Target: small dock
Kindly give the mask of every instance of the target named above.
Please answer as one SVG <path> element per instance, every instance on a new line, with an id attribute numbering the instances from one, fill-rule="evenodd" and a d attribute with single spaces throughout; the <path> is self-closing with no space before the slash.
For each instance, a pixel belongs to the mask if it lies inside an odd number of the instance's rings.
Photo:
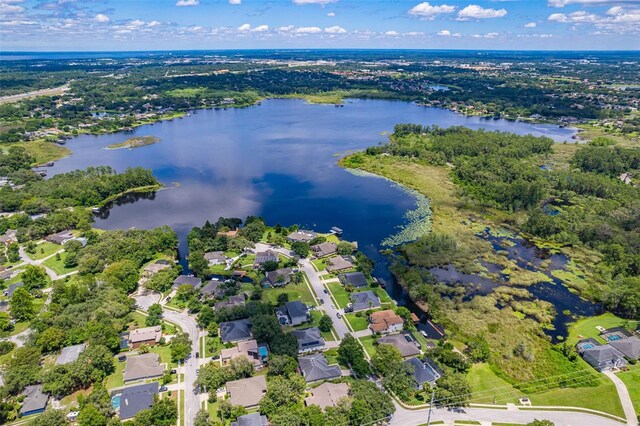
<path id="1" fill-rule="evenodd" d="M 342 229 L 334 226 L 334 227 L 331 228 L 328 234 L 336 235 L 338 236 L 342 235 L 343 231 Z"/>

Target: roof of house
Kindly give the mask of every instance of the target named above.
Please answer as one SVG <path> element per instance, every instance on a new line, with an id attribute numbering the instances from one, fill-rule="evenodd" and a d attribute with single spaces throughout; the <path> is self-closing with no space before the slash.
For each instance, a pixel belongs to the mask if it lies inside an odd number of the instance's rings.
<path id="1" fill-rule="evenodd" d="M 353 293 L 351 294 L 352 307 L 354 311 L 358 311 L 363 310 L 376 308 L 381 306 L 380 300 L 376 294 L 371 291 L 363 291 L 365 292 Z"/>
<path id="2" fill-rule="evenodd" d="M 160 359 L 158 354 L 154 353 L 148 353 L 146 354 L 140 355 L 127 358 L 123 376 L 125 382 L 135 380 L 152 377 L 157 377 L 163 375 L 164 371 L 164 366 L 160 364 Z"/>
<path id="3" fill-rule="evenodd" d="M 292 272 L 292 268 L 286 267 L 288 268 L 282 268 L 272 271 L 266 272 L 266 278 L 270 283 L 271 285 L 275 285 L 279 283 L 286 284 L 290 282 L 290 276 Z"/>
<path id="4" fill-rule="evenodd" d="M 265 250 L 267 251 L 255 253 L 256 254 L 254 262 L 256 264 L 261 264 L 268 261 L 273 261 L 278 262 L 279 258 L 277 253 L 271 250 Z"/>
<path id="5" fill-rule="evenodd" d="M 26 387 L 23 393 L 25 396 L 22 407 L 20 409 L 21 414 L 29 413 L 35 411 L 44 410 L 46 407 L 49 398 L 48 394 L 42 393 L 42 385 L 34 385 Z"/>
<path id="6" fill-rule="evenodd" d="M 250 329 L 251 327 L 251 323 L 249 319 L 234 320 L 236 321 L 223 322 L 219 324 L 220 332 L 220 336 L 223 342 L 227 342 L 243 340 L 249 340 L 252 336 Z"/>
<path id="7" fill-rule="evenodd" d="M 598 341 L 593 338 L 588 338 L 581 340 L 576 343 L 576 350 L 581 354 L 586 350 L 587 350 L 596 346 L 600 346 L 601 345 Z"/>
<path id="8" fill-rule="evenodd" d="M 608 342 L 611 346 L 619 351 L 627 358 L 632 359 L 636 359 L 640 357 L 640 339 L 634 336 Z"/>
<path id="9" fill-rule="evenodd" d="M 18 283 L 11 284 L 4 292 L 7 297 L 10 298 L 14 295 L 13 294 L 17 288 L 24 286 L 23 282 L 16 282 Z"/>
<path id="10" fill-rule="evenodd" d="M 421 360 L 417 358 L 411 358 L 403 362 L 409 366 L 415 381 L 420 386 L 427 382 L 432 384 L 442 376 L 443 372 L 433 361 L 428 358 Z"/>
<path id="11" fill-rule="evenodd" d="M 56 359 L 55 364 L 60 365 L 67 364 L 76 361 L 81 353 L 83 352 L 86 347 L 86 344 L 81 344 L 70 346 L 63 348 L 60 354 Z"/>
<path id="12" fill-rule="evenodd" d="M 590 359 L 598 363 L 606 362 L 612 360 L 623 358 L 624 356 L 620 351 L 613 347 L 609 343 L 604 345 L 597 346 L 588 349 L 583 352 L 583 357 L 586 359 Z"/>
<path id="13" fill-rule="evenodd" d="M 395 334 L 381 337 L 377 340 L 378 344 L 387 344 L 396 347 L 400 352 L 403 358 L 413 356 L 420 354 L 420 350 L 415 343 L 408 341 L 403 334 Z"/>
<path id="14" fill-rule="evenodd" d="M 417 328 L 421 331 L 425 331 L 427 338 L 437 340 L 441 339 L 446 336 L 443 327 L 437 324 L 430 320 L 428 320 L 423 324 L 418 324 Z"/>
<path id="15" fill-rule="evenodd" d="M 248 414 L 241 416 L 237 417 L 236 421 L 231 423 L 231 426 L 268 426 L 269 422 L 266 416 L 257 412 L 255 413 Z"/>
<path id="16" fill-rule="evenodd" d="M 329 365 L 327 360 L 323 354 L 319 353 L 312 355 L 299 357 L 299 366 L 303 376 L 307 382 L 312 382 L 320 380 L 326 380 L 342 376 L 341 375 L 341 371 L 339 365 Z"/>
<path id="17" fill-rule="evenodd" d="M 311 248 L 318 257 L 327 256 L 336 253 L 337 249 L 337 244 L 333 242 L 324 242 L 319 244 L 311 246 Z"/>
<path id="18" fill-rule="evenodd" d="M 306 318 L 309 313 L 309 309 L 307 305 L 299 301 L 292 301 L 285 304 L 286 309 L 290 318 L 299 317 L 304 317 Z"/>
<path id="19" fill-rule="evenodd" d="M 262 365 L 262 359 L 259 357 L 253 356 L 258 354 L 258 350 L 259 348 L 256 339 L 251 340 L 238 342 L 238 343 L 235 347 L 222 349 L 221 354 L 221 360 L 233 359 L 241 356 L 245 356 L 255 364 L 259 366 Z"/>
<path id="20" fill-rule="evenodd" d="M 225 263 L 226 261 L 226 257 L 222 251 L 215 251 L 213 252 L 208 252 L 204 254 L 204 258 L 208 261 L 211 262 L 211 261 L 215 260 L 221 263 Z"/>
<path id="21" fill-rule="evenodd" d="M 367 287 L 368 283 L 367 284 L 366 276 L 361 272 L 349 272 L 351 273 L 339 274 L 339 279 L 343 285 L 350 285 L 359 288 L 363 287 Z"/>
<path id="22" fill-rule="evenodd" d="M 204 295 L 208 296 L 212 296 L 216 295 L 222 284 L 222 281 L 218 281 L 210 280 L 211 281 L 207 281 L 200 289 L 199 292 Z"/>
<path id="23" fill-rule="evenodd" d="M 214 304 L 214 309 L 217 310 L 232 308 L 237 306 L 241 306 L 245 304 L 245 298 L 243 294 L 238 294 L 240 295 L 235 295 L 228 298 L 228 300 L 219 302 Z"/>
<path id="24" fill-rule="evenodd" d="M 266 377 L 263 375 L 227 382 L 226 387 L 227 391 L 230 395 L 230 403 L 233 405 L 241 405 L 247 407 L 257 406 L 258 404 L 266 392 L 267 388 Z"/>
<path id="25" fill-rule="evenodd" d="M 388 308 L 388 310 L 379 311 L 372 313 L 369 317 L 370 323 L 370 328 L 375 332 L 381 332 L 385 331 L 390 327 L 394 325 L 403 324 L 405 321 L 392 310 Z"/>
<path id="26" fill-rule="evenodd" d="M 326 264 L 327 262 L 327 268 L 326 266 L 327 271 L 339 271 L 353 268 L 353 264 L 342 256 L 337 256 L 332 258 L 327 259 Z"/>
<path id="27" fill-rule="evenodd" d="M 140 411 L 151 408 L 153 404 L 155 395 L 158 394 L 159 386 L 159 382 L 155 381 L 153 382 L 127 387 L 121 390 L 119 417 L 123 420 L 132 418 Z"/>
<path id="28" fill-rule="evenodd" d="M 303 242 L 307 242 L 314 238 L 317 234 L 311 231 L 305 231 L 301 230 L 289 234 L 287 237 L 289 240 L 294 241 Z"/>
<path id="29" fill-rule="evenodd" d="M 173 282 L 174 286 L 179 286 L 187 284 L 192 286 L 193 287 L 198 287 L 201 283 L 202 282 L 200 278 L 194 276 L 180 275 Z"/>
<path id="30" fill-rule="evenodd" d="M 299 350 L 303 351 L 309 349 L 325 345 L 325 342 L 318 327 L 312 327 L 303 329 L 296 330 L 292 330 L 291 334 L 297 339 Z"/>
<path id="31" fill-rule="evenodd" d="M 155 263 L 151 263 L 145 267 L 143 271 L 150 274 L 154 274 L 162 270 L 170 268 L 170 265 L 166 264 Z"/>
<path id="32" fill-rule="evenodd" d="M 146 342 L 147 341 L 154 340 L 157 344 L 162 336 L 162 327 L 158 326 L 149 327 L 141 328 L 130 331 L 128 339 L 130 343 Z"/>
<path id="33" fill-rule="evenodd" d="M 306 398 L 305 402 L 307 406 L 312 405 L 316 405 L 323 409 L 329 406 L 335 406 L 340 398 L 348 397 L 349 393 L 349 386 L 345 383 L 335 383 L 326 382 L 311 390 L 312 395 Z"/>
<path id="34" fill-rule="evenodd" d="M 62 244 L 66 241 L 74 237 L 70 230 L 65 230 L 67 231 L 62 231 L 48 236 L 44 239 L 46 240 L 53 243 Z"/>

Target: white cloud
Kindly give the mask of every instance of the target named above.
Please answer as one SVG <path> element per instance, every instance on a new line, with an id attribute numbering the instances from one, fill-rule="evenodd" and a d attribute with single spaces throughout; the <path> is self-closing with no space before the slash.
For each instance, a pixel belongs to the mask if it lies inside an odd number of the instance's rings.
<path id="1" fill-rule="evenodd" d="M 556 7 L 560 8 L 569 5 L 573 4 L 580 5 L 604 5 L 614 3 L 640 3 L 640 1 L 636 0 L 548 0 L 548 5 L 552 7 Z"/>
<path id="2" fill-rule="evenodd" d="M 155 27 L 161 24 L 160 23 L 159 21 L 151 21 L 147 23 L 147 27 Z"/>
<path id="3" fill-rule="evenodd" d="M 535 22 L 530 22 L 526 24 L 523 26 L 526 28 L 535 28 L 537 27 L 537 23 Z"/>
<path id="4" fill-rule="evenodd" d="M 584 11 L 577 11 L 569 14 L 559 13 L 554 13 L 548 16 L 547 20 L 553 22 L 573 24 L 572 30 L 578 25 L 592 25 L 600 29 L 608 30 L 614 33 L 640 33 L 640 9 L 629 10 L 619 6 L 614 6 L 607 10 L 604 16 Z"/>
<path id="5" fill-rule="evenodd" d="M 3 1 L 1 2 L 0 3 L 0 14 L 5 14 L 20 13 L 24 11 L 24 7 L 14 4 L 9 4 L 15 2 L 7 1 Z"/>
<path id="6" fill-rule="evenodd" d="M 413 31 L 411 32 L 407 32 L 402 35 L 406 36 L 410 36 L 415 37 L 419 36 L 423 36 L 426 34 L 423 32 L 419 32 Z"/>
<path id="7" fill-rule="evenodd" d="M 499 34 L 496 32 L 489 32 L 491 33 L 483 34 L 474 34 L 470 37 L 475 38 L 483 38 L 492 39 L 498 36 Z"/>
<path id="8" fill-rule="evenodd" d="M 445 5 L 447 4 L 439 5 L 432 5 L 426 1 L 415 6 L 408 11 L 409 14 L 419 17 L 422 19 L 434 19 L 437 15 L 442 14 L 446 14 L 454 12 L 456 10 L 455 6 Z"/>
<path id="9" fill-rule="evenodd" d="M 319 33 L 323 31 L 318 27 L 300 27 L 295 30 L 295 33 L 302 34 L 308 34 Z"/>
<path id="10" fill-rule="evenodd" d="M 229 4 L 234 5 L 239 5 L 241 4 L 241 0 L 228 0 Z"/>
<path id="11" fill-rule="evenodd" d="M 287 26 L 282 26 L 277 29 L 277 31 L 282 32 L 288 32 L 293 31 L 295 27 L 293 25 L 289 25 Z"/>
<path id="12" fill-rule="evenodd" d="M 334 17 L 336 16 L 335 12 L 328 12 L 327 15 L 329 17 Z"/>
<path id="13" fill-rule="evenodd" d="M 504 17 L 508 13 L 506 9 L 498 9 L 484 8 L 480 6 L 476 5 L 469 5 L 463 9 L 459 11 L 458 16 L 458 20 L 481 19 L 497 18 Z"/>
<path id="14" fill-rule="evenodd" d="M 342 34 L 347 32 L 347 30 L 339 26 L 333 26 L 331 27 L 326 28 L 323 30 L 327 33 L 334 34 Z"/>
<path id="15" fill-rule="evenodd" d="M 293 0 L 293 3 L 297 5 L 313 4 L 317 4 L 324 5 L 332 3 L 335 3 L 339 0 Z"/>
<path id="16" fill-rule="evenodd" d="M 267 25 L 260 25 L 250 30 L 253 32 L 265 32 L 269 30 L 269 26 Z"/>
<path id="17" fill-rule="evenodd" d="M 438 32 L 437 35 L 442 36 L 451 36 L 451 32 L 448 30 L 442 30 Z"/>
<path id="18" fill-rule="evenodd" d="M 176 6 L 182 7 L 189 6 L 196 6 L 199 4 L 199 0 L 180 0 L 176 2 Z"/>
<path id="19" fill-rule="evenodd" d="M 251 29 L 251 25 L 247 23 L 242 25 L 237 28 L 238 30 L 243 32 L 252 30 Z"/>
<path id="20" fill-rule="evenodd" d="M 103 14 L 96 14 L 94 18 L 95 21 L 101 23 L 105 23 L 110 21 L 110 19 L 107 15 Z"/>
<path id="21" fill-rule="evenodd" d="M 385 32 L 385 35 L 390 36 L 399 36 L 399 33 L 396 31 L 392 31 L 394 30 Z"/>

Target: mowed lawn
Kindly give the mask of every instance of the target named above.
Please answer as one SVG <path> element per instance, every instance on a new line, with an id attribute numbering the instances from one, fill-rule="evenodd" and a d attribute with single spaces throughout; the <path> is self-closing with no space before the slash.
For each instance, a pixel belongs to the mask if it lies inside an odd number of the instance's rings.
<path id="1" fill-rule="evenodd" d="M 638 416 L 640 416 L 640 363 L 630 367 L 629 371 L 617 373 L 617 375 L 625 384 L 629 392 L 631 399 L 633 402 L 635 411 Z"/>
<path id="2" fill-rule="evenodd" d="M 49 241 L 45 241 L 41 243 L 36 245 L 36 249 L 35 253 L 27 253 L 31 259 L 36 260 L 42 259 L 51 255 L 63 249 L 64 248 L 60 245 L 48 242 Z"/>
<path id="3" fill-rule="evenodd" d="M 290 301 L 294 301 L 298 300 L 308 305 L 315 305 L 313 297 L 306 283 L 304 281 L 299 284 L 288 284 L 282 287 L 264 289 L 261 301 L 270 303 L 276 305 L 279 294 L 287 293 Z"/>
<path id="4" fill-rule="evenodd" d="M 325 284 L 333 295 L 337 304 L 341 308 L 345 308 L 350 301 L 349 294 L 339 282 L 335 281 L 336 282 L 329 282 Z"/>
<path id="5" fill-rule="evenodd" d="M 604 327 L 605 329 L 623 326 L 626 322 L 630 327 L 635 328 L 638 322 L 631 320 L 625 320 L 610 313 L 605 313 L 605 314 L 580 320 L 570 326 L 567 344 L 574 345 L 580 340 L 586 338 L 597 338 L 598 341 L 603 342 L 605 341 L 599 338 L 599 332 L 596 326 Z"/>
<path id="6" fill-rule="evenodd" d="M 46 260 L 43 264 L 47 267 L 54 271 L 56 274 L 60 275 L 67 274 L 76 270 L 77 267 L 68 268 L 64 266 L 64 261 L 67 255 L 65 252 L 60 254 L 60 260 L 56 260 L 56 255 Z"/>
<path id="7" fill-rule="evenodd" d="M 368 320 L 367 315 L 364 314 L 359 317 L 354 313 L 349 313 L 344 315 L 347 320 L 351 326 L 354 332 L 361 331 L 367 329 L 368 325 Z"/>

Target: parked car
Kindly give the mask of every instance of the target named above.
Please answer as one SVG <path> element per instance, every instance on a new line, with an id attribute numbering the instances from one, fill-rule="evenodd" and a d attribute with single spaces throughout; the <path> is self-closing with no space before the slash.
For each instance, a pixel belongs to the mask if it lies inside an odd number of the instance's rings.
<path id="1" fill-rule="evenodd" d="M 328 294 L 328 290 L 326 289 L 327 288 L 323 289 L 323 292 L 326 294 Z"/>
<path id="2" fill-rule="evenodd" d="M 126 355 L 122 355 L 118 357 L 118 361 L 121 362 L 127 361 L 125 360 L 127 359 Z"/>
<path id="3" fill-rule="evenodd" d="M 324 299 L 320 299 L 320 303 L 323 304 L 324 304 Z"/>
<path id="4" fill-rule="evenodd" d="M 424 330 L 420 330 L 420 333 L 426 338 L 428 338 L 427 334 Z"/>
<path id="5" fill-rule="evenodd" d="M 339 320 L 341 317 L 342 317 L 340 313 L 338 311 L 336 315 Z"/>
<path id="6" fill-rule="evenodd" d="M 196 352 L 195 355 L 196 358 L 199 358 L 199 352 Z"/>
<path id="7" fill-rule="evenodd" d="M 172 374 L 176 374 L 177 372 L 177 370 L 175 369 L 171 369 L 170 372 Z"/>
<path id="8" fill-rule="evenodd" d="M 159 389 L 159 392 L 164 392 L 168 390 L 169 389 L 165 386 L 161 386 Z"/>

